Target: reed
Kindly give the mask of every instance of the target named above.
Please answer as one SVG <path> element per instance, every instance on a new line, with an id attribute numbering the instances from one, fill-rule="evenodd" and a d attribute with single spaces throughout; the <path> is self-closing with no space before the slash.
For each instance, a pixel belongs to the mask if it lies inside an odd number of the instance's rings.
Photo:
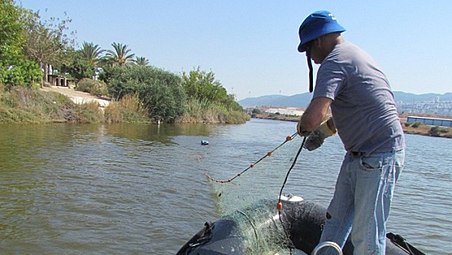
<path id="1" fill-rule="evenodd" d="M 204 99 L 200 101 L 195 99 L 190 99 L 185 106 L 186 111 L 183 115 L 176 120 L 177 123 L 202 123 L 217 124 L 221 123 L 228 124 L 237 124 L 244 123 L 250 119 L 249 115 L 242 111 L 236 111 L 228 109 L 222 105 L 214 103 L 210 103 Z"/>
<path id="2" fill-rule="evenodd" d="M 119 123 L 123 122 L 134 123 L 147 123 L 151 121 L 148 115 L 147 111 L 143 106 L 138 96 L 139 95 L 126 95 L 118 101 L 113 101 L 105 108 L 104 113 L 104 118 L 105 122 L 110 123 Z"/>

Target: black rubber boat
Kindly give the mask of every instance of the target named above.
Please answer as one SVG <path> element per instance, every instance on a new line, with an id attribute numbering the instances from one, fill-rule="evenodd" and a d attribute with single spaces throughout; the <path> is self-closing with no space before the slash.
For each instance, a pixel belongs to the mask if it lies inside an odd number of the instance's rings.
<path id="1" fill-rule="evenodd" d="M 283 197 L 283 209 L 280 214 L 275 210 L 276 201 L 262 201 L 255 206 L 237 211 L 212 223 L 208 223 L 184 245 L 178 251 L 177 255 L 211 255 L 230 254 L 234 255 L 251 254 L 277 254 L 277 252 L 268 252 L 272 247 L 264 247 L 274 242 L 279 245 L 298 249 L 310 255 L 318 244 L 321 233 L 321 227 L 325 221 L 326 209 L 296 196 Z M 386 255 L 426 255 L 408 243 L 399 234 L 387 233 Z M 343 249 L 343 254 L 353 254 L 353 245 L 349 239 Z"/>

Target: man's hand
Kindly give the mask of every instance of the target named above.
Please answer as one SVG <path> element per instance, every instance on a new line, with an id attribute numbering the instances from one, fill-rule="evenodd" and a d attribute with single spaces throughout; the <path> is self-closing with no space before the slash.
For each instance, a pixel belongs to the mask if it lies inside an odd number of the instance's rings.
<path id="1" fill-rule="evenodd" d="M 325 118 L 327 118 L 327 115 L 332 99 L 324 97 L 317 97 L 312 100 L 309 105 L 300 118 L 297 128 L 297 132 L 300 136 L 305 137 L 309 135 L 320 126 Z"/>
<path id="2" fill-rule="evenodd" d="M 316 149 L 320 147 L 323 143 L 325 138 L 324 138 L 318 130 L 315 130 L 312 134 L 308 136 L 306 142 L 305 140 L 304 148 L 305 148 L 309 151 L 315 150 Z"/>
<path id="3" fill-rule="evenodd" d="M 326 138 L 335 134 L 336 130 L 332 118 L 331 118 L 322 123 L 319 128 L 318 128 L 309 135 L 304 145 L 304 148 L 308 149 L 310 151 L 314 150 L 320 147 L 323 143 L 325 139 Z"/>
<path id="4" fill-rule="evenodd" d="M 311 131 L 303 130 L 303 129 L 300 123 L 301 123 L 301 118 L 300 121 L 298 123 L 297 128 L 297 132 L 301 137 L 305 137 L 310 135 L 313 132 Z"/>

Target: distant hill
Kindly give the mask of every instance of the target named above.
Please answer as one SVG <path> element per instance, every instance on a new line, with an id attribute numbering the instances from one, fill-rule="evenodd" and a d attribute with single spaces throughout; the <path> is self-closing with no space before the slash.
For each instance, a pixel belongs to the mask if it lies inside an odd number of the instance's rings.
<path id="1" fill-rule="evenodd" d="M 270 95 L 250 98 L 246 98 L 237 102 L 241 105 L 241 106 L 245 108 L 249 108 L 263 106 L 286 107 L 306 107 L 309 103 L 311 99 L 312 95 L 311 93 L 304 93 L 302 94 L 298 94 L 290 96 L 276 95 Z"/>
<path id="2" fill-rule="evenodd" d="M 439 94 L 435 93 L 417 94 L 408 93 L 400 91 L 395 91 L 394 94 L 395 98 L 397 102 L 410 103 L 418 103 L 431 102 L 437 100 L 435 99 L 439 99 L 439 101 L 447 101 L 451 102 L 452 100 L 452 93 Z"/>
<path id="3" fill-rule="evenodd" d="M 262 106 L 287 107 L 299 107 L 303 108 L 307 107 L 312 97 L 311 93 L 305 92 L 307 93 L 298 94 L 290 96 L 276 95 L 272 95 L 248 98 L 238 101 L 241 106 L 245 108 L 250 108 Z M 408 93 L 400 91 L 394 91 L 394 95 L 396 100 L 398 104 L 411 104 L 429 102 L 433 102 L 437 100 L 442 101 L 442 102 L 447 101 L 452 102 L 452 93 L 438 94 L 434 93 L 418 94 Z"/>

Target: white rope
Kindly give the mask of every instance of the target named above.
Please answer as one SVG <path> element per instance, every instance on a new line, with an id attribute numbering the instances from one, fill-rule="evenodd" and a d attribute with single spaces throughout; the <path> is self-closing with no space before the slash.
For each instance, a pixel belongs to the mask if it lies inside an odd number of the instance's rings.
<path id="1" fill-rule="evenodd" d="M 323 248 L 328 246 L 332 247 L 337 251 L 339 255 L 343 255 L 342 251 L 340 246 L 334 242 L 328 241 L 324 241 L 326 242 L 319 243 L 315 248 L 311 254 L 313 255 L 317 255 L 318 251 Z"/>

